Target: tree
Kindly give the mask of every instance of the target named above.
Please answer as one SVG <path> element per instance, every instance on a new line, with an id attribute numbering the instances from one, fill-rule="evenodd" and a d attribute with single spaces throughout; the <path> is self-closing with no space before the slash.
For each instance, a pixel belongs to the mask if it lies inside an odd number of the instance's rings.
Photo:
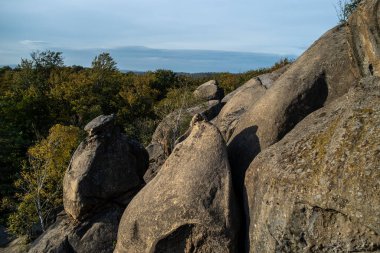
<path id="1" fill-rule="evenodd" d="M 92 62 L 92 67 L 94 71 L 117 71 L 116 63 L 110 55 L 111 54 L 107 53 L 104 52 L 96 56 Z"/>
<path id="2" fill-rule="evenodd" d="M 173 71 L 169 70 L 167 70 L 159 69 L 154 72 L 155 79 L 152 84 L 151 87 L 159 92 L 158 99 L 161 99 L 165 97 L 165 95 L 170 88 L 174 88 L 179 86 L 179 81 L 178 77 Z"/>
<path id="3" fill-rule="evenodd" d="M 44 232 L 56 209 L 62 206 L 62 182 L 65 171 L 69 163 L 72 153 L 79 143 L 80 137 L 80 132 L 79 128 L 72 126 L 65 126 L 57 124 L 50 129 L 48 137 L 39 141 L 32 147 L 28 149 L 28 161 L 23 163 L 22 169 L 18 179 L 14 182 L 15 186 L 19 191 L 16 195 L 19 202 L 14 213 L 9 216 L 8 223 L 10 232 L 17 235 L 25 235 L 32 236 L 32 228 L 37 223 Z"/>
<path id="4" fill-rule="evenodd" d="M 102 53 L 96 56 L 92 62 L 92 80 L 94 83 L 93 89 L 94 93 L 98 95 L 98 101 L 103 113 L 108 114 L 115 113 L 116 110 L 115 105 L 115 97 L 118 93 L 120 88 L 120 77 L 121 73 L 117 71 L 116 63 L 110 55 L 109 53 Z"/>
<path id="5" fill-rule="evenodd" d="M 103 113 L 100 103 L 100 99 L 105 95 L 100 92 L 96 92 L 94 88 L 95 83 L 90 70 L 83 70 L 78 72 L 70 73 L 65 77 L 57 81 L 57 83 L 53 85 L 49 95 L 56 103 L 60 105 L 60 112 L 65 111 L 72 117 L 71 124 L 82 126 L 95 117 Z M 65 108 L 65 110 L 61 109 Z"/>
<path id="6" fill-rule="evenodd" d="M 47 51 L 39 52 L 40 51 L 33 52 L 31 53 L 32 63 L 34 68 L 39 69 L 50 69 L 58 67 L 62 67 L 64 64 L 62 56 L 62 52 L 56 52 L 48 50 Z"/>

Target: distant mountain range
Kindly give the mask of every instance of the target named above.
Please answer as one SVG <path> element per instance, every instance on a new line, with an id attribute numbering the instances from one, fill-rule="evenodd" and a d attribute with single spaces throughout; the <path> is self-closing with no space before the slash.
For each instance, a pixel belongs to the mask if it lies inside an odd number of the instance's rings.
<path id="1" fill-rule="evenodd" d="M 129 71 L 144 71 L 160 69 L 169 69 L 178 72 L 196 73 L 201 72 L 232 72 L 236 73 L 270 66 L 280 59 L 285 57 L 292 58 L 296 58 L 296 55 L 284 55 L 261 53 L 239 52 L 204 50 L 178 50 L 156 49 L 135 46 L 133 47 L 125 47 L 110 49 L 84 49 L 79 50 L 71 49 L 51 48 L 51 50 L 63 52 L 64 59 L 66 65 L 73 65 L 90 66 L 95 56 L 103 52 L 109 52 L 117 63 L 120 70 Z"/>

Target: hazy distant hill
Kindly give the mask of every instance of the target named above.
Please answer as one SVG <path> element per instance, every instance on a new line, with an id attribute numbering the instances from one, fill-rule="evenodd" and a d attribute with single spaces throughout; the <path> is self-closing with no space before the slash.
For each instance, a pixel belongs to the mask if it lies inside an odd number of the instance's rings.
<path id="1" fill-rule="evenodd" d="M 83 50 L 61 49 L 52 49 L 58 51 L 62 51 L 67 65 L 78 65 L 89 66 L 95 56 L 102 52 L 109 52 L 118 64 L 118 68 L 122 70 L 143 71 L 161 69 L 169 69 L 178 72 L 185 72 L 189 73 L 200 72 L 221 72 L 225 71 L 232 72 L 242 72 L 263 67 L 268 67 L 280 59 L 285 57 L 292 58 L 296 56 L 288 55 L 282 55 L 258 53 L 234 52 L 203 50 L 176 50 L 154 49 L 143 47 L 124 47 L 113 49 L 91 49 Z"/>

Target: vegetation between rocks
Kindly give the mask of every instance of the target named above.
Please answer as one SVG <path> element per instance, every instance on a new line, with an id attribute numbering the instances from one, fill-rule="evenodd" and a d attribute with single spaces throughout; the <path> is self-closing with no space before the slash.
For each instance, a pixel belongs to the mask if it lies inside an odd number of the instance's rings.
<path id="1" fill-rule="evenodd" d="M 345 23 L 348 19 L 349 17 L 354 11 L 362 1 L 363 0 L 339 0 L 337 4 L 336 9 L 337 15 L 340 23 Z"/>

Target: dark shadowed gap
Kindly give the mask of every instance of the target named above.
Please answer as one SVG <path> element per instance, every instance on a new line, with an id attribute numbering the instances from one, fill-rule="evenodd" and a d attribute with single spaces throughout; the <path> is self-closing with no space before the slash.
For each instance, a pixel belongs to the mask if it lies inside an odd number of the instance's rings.
<path id="1" fill-rule="evenodd" d="M 372 75 L 374 75 L 373 65 L 371 64 L 370 63 L 368 68 L 370 73 L 370 75 L 374 76 Z"/>
<path id="2" fill-rule="evenodd" d="M 246 191 L 244 185 L 245 173 L 251 162 L 257 155 L 261 151 L 259 139 L 257 134 L 258 126 L 252 126 L 245 129 L 236 136 L 228 146 L 228 154 L 231 167 L 232 180 L 234 189 L 239 207 L 239 214 L 242 221 L 242 225 L 238 235 L 238 242 L 243 242 L 238 244 L 238 252 L 249 252 L 249 220 L 249 216 L 246 209 L 247 199 Z"/>
<path id="3" fill-rule="evenodd" d="M 62 243 L 57 249 L 55 252 L 74 253 L 76 252 L 73 248 L 69 241 L 68 236 L 66 236 L 64 241 Z"/>
<path id="4" fill-rule="evenodd" d="M 229 160 L 232 167 L 232 177 L 233 183 L 240 209 L 240 213 L 243 221 L 243 225 L 238 236 L 240 241 L 245 242 L 240 245 L 239 252 L 248 252 L 250 247 L 249 242 L 249 233 L 250 219 L 249 215 L 247 193 L 244 185 L 245 173 L 253 159 L 261 152 L 260 141 L 257 134 L 258 126 L 253 126 L 244 130 L 236 136 L 228 146 L 228 150 Z M 308 115 L 323 106 L 328 96 L 328 86 L 325 77 L 325 73 L 321 73 L 316 79 L 309 89 L 296 97 L 289 105 L 285 111 L 285 121 L 279 129 L 277 141 L 281 139 L 298 123 Z"/>
<path id="5" fill-rule="evenodd" d="M 192 245 L 187 245 L 187 239 L 192 236 L 191 235 L 194 225 L 187 224 L 182 226 L 181 226 L 164 238 L 160 240 L 157 244 L 155 248 L 155 253 L 165 253 L 169 252 L 174 253 L 193 252 L 194 250 Z"/>

